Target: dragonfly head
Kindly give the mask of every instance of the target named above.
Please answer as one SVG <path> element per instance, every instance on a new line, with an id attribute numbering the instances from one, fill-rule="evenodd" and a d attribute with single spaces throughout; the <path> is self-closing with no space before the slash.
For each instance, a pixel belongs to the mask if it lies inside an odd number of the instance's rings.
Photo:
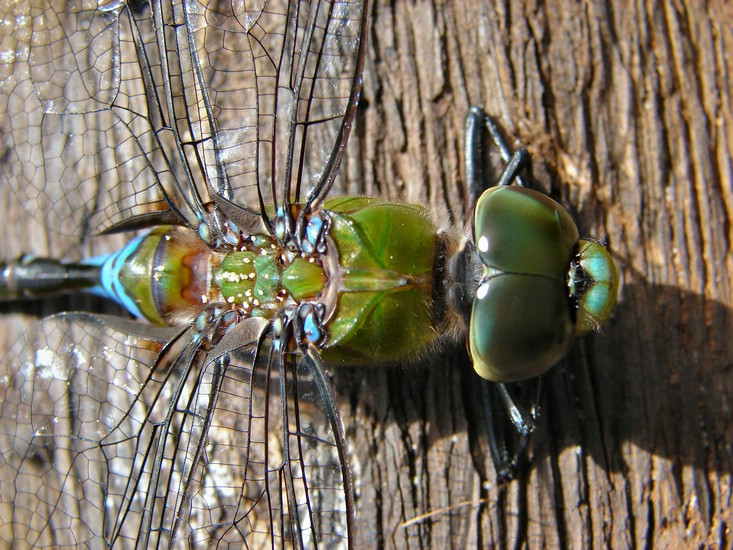
<path id="1" fill-rule="evenodd" d="M 477 202 L 474 214 L 473 237 L 479 269 L 470 316 L 467 339 L 475 370 L 485 379 L 497 382 L 509 382 L 529 379 L 546 372 L 566 355 L 575 337 L 597 329 L 612 313 L 618 289 L 618 273 L 612 258 L 603 245 L 593 241 L 580 241 L 577 228 L 568 212 L 559 204 L 546 195 L 530 189 L 514 186 L 498 186 L 485 191 Z"/>

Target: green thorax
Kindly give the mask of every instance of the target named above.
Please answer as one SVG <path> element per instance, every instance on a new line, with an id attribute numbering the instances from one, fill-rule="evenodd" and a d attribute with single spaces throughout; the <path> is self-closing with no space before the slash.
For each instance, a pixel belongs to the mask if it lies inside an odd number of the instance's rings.
<path id="1" fill-rule="evenodd" d="M 289 297 L 298 302 L 302 300 L 315 298 L 324 290 L 327 280 L 322 268 L 314 257 L 308 259 L 298 256 L 288 260 L 288 256 L 279 249 L 270 238 L 262 236 L 254 236 L 251 250 L 232 252 L 225 257 L 213 277 L 214 284 L 219 288 L 223 300 L 250 312 L 251 316 L 270 317 Z"/>
<path id="2" fill-rule="evenodd" d="M 326 305 L 324 357 L 328 362 L 353 364 L 391 361 L 416 355 L 436 337 L 432 321 L 433 271 L 436 253 L 437 229 L 422 206 L 389 202 L 374 198 L 342 197 L 326 201 L 323 207 L 324 216 L 330 219 L 326 253 L 301 256 L 282 250 L 268 237 L 256 236 L 249 250 L 229 253 L 213 275 L 213 283 L 220 290 L 223 300 L 256 316 L 271 318 L 281 306 L 304 301 L 316 301 Z"/>
<path id="3" fill-rule="evenodd" d="M 417 355 L 436 337 L 432 321 L 433 272 L 436 254 L 437 230 L 424 208 L 371 198 L 342 197 L 325 201 L 321 215 L 330 221 L 325 254 L 302 255 L 282 249 L 271 236 L 254 235 L 238 250 L 224 254 L 209 249 L 192 230 L 181 227 L 159 227 L 113 256 L 107 263 L 122 267 L 112 268 L 110 288 L 136 314 L 158 324 L 178 324 L 192 320 L 210 303 L 225 303 L 245 316 L 273 318 L 280 309 L 306 301 L 323 303 L 326 339 L 322 346 L 325 360 L 336 363 L 386 362 Z"/>
<path id="4" fill-rule="evenodd" d="M 432 321 L 433 272 L 437 245 L 437 229 L 422 206 L 390 202 L 374 198 L 342 197 L 326 201 L 324 208 L 328 210 L 331 221 L 330 237 L 336 250 L 328 250 L 332 261 L 334 252 L 338 254 L 337 262 L 327 262 L 330 290 L 336 292 L 333 314 L 327 323 L 328 339 L 324 356 L 328 361 L 352 364 L 369 361 L 386 362 L 419 354 L 436 336 Z"/>

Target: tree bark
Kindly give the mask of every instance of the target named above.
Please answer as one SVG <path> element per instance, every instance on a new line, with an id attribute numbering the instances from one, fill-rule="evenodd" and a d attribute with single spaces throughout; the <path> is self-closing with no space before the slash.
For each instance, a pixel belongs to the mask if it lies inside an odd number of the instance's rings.
<path id="1" fill-rule="evenodd" d="M 440 224 L 464 226 L 471 215 L 463 164 L 464 118 L 470 105 L 479 105 L 496 118 L 510 143 L 525 145 L 533 156 L 535 187 L 552 195 L 572 212 L 582 235 L 606 239 L 624 277 L 619 303 L 604 331 L 576 342 L 567 359 L 548 373 L 540 423 L 515 481 L 498 485 L 490 456 L 480 386 L 463 346 L 454 346 L 405 365 L 331 370 L 349 443 L 357 507 L 357 548 L 614 547 L 728 547 L 730 543 L 733 435 L 729 396 L 733 394 L 733 267 L 731 215 L 733 211 L 733 113 L 729 75 L 733 72 L 733 8 L 722 1 L 707 4 L 571 2 L 531 3 L 458 0 L 454 2 L 400 1 L 373 5 L 363 99 L 341 171 L 340 192 L 382 196 L 431 205 Z M 96 252 L 96 241 L 55 241 L 3 189 L 1 207 L 9 216 L 1 256 L 13 257 L 23 250 L 72 258 Z M 5 305 L 0 347 L 4 351 L 29 321 Z M 63 302 L 42 304 L 36 315 L 65 309 Z"/>
<path id="2" fill-rule="evenodd" d="M 623 277 L 619 305 L 602 332 L 577 341 L 569 356 L 547 376 L 541 421 L 517 480 L 498 486 L 489 456 L 478 382 L 463 348 L 449 349 L 411 365 L 332 372 L 351 448 L 357 498 L 358 548 L 577 547 L 724 547 L 730 545 L 731 503 L 731 368 L 733 364 L 733 256 L 731 252 L 733 197 L 731 81 L 733 36 L 733 9 L 724 3 L 590 3 L 426 2 L 376 2 L 373 7 L 362 108 L 343 173 L 348 192 L 375 194 L 431 205 L 442 223 L 466 224 L 469 214 L 462 149 L 464 117 L 470 105 L 479 105 L 496 118 L 511 142 L 524 144 L 533 155 L 535 186 L 557 198 L 575 216 L 581 235 L 606 239 Z"/>

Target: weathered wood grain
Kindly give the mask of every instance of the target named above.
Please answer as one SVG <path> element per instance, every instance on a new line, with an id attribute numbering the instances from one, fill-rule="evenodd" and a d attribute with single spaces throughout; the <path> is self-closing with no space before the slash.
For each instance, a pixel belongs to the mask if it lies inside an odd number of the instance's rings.
<path id="1" fill-rule="evenodd" d="M 730 543 L 733 436 L 730 401 L 733 390 L 733 228 L 733 116 L 730 75 L 733 70 L 733 8 L 724 2 L 697 3 L 511 2 L 397 2 L 374 3 L 362 105 L 340 181 L 343 192 L 379 195 L 430 204 L 442 222 L 463 225 L 468 217 L 462 151 L 464 118 L 469 105 L 480 105 L 497 118 L 510 140 L 525 145 L 533 155 L 536 184 L 571 210 L 582 234 L 607 239 L 624 277 L 619 306 L 603 333 L 578 341 L 568 357 L 548 377 L 542 420 L 518 479 L 498 487 L 488 452 L 479 386 L 461 345 L 413 365 L 332 371 L 350 446 L 358 516 L 357 548 L 604 547 L 727 547 Z M 0 255 L 12 258 L 22 251 L 73 257 L 109 247 L 97 239 L 59 243 L 31 219 L 3 186 L 0 207 L 7 217 Z M 4 314 L 0 344 L 4 350 L 29 318 L 21 312 Z M 64 308 L 63 304 L 41 304 L 37 314 Z"/>
<path id="2" fill-rule="evenodd" d="M 497 487 L 488 454 L 476 380 L 463 350 L 450 350 L 420 366 L 333 373 L 352 446 L 358 505 L 359 547 L 416 548 L 514 547 L 723 547 L 730 544 L 732 435 L 730 397 L 733 392 L 733 267 L 731 215 L 733 208 L 733 112 L 731 100 L 733 9 L 726 3 L 530 3 L 466 2 L 377 2 L 373 11 L 363 107 L 344 171 L 350 192 L 376 193 L 431 204 L 445 221 L 466 222 L 463 158 L 463 119 L 470 104 L 481 105 L 498 120 L 510 138 L 526 145 L 533 155 L 536 184 L 566 205 L 576 218 L 581 234 L 607 239 L 624 277 L 620 303 L 604 332 L 577 342 L 567 359 L 550 374 L 540 425 L 519 480 Z"/>

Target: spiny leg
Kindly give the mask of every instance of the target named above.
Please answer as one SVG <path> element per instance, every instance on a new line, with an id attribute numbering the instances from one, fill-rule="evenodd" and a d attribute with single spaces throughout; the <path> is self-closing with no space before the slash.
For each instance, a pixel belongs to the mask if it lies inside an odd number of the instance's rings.
<path id="1" fill-rule="evenodd" d="M 531 434 L 535 429 L 537 420 L 539 416 L 539 404 L 543 388 L 543 376 L 524 382 L 535 386 L 528 410 L 518 404 L 509 391 L 505 384 L 483 381 L 483 393 L 485 412 L 487 420 L 488 443 L 497 474 L 498 482 L 510 481 L 514 476 L 515 472 L 525 454 Z M 501 407 L 516 431 L 516 439 L 511 446 L 514 449 L 510 451 L 510 435 L 505 432 L 506 423 L 504 418 L 498 418 L 496 413 L 501 410 L 496 407 Z M 497 405 L 495 399 L 491 396 L 493 392 L 497 392 L 501 405 Z"/>
<path id="2" fill-rule="evenodd" d="M 525 452 L 539 412 L 538 406 L 542 387 L 542 378 L 528 382 L 536 384 L 536 391 L 530 402 L 529 411 L 518 405 L 504 384 L 483 383 L 483 392 L 490 451 L 500 481 L 511 479 L 518 464 Z M 465 135 L 465 157 L 467 180 L 472 203 L 491 185 L 485 169 L 486 165 L 486 145 L 484 131 L 487 131 L 506 164 L 496 185 L 505 186 L 515 183 L 525 188 L 525 181 L 521 174 L 524 170 L 528 183 L 531 178 L 531 158 L 527 150 L 522 147 L 512 154 L 493 119 L 480 108 L 475 106 L 470 108 L 466 118 Z M 509 450 L 510 436 L 504 430 L 505 420 L 497 415 L 502 409 L 513 426 L 517 437 L 513 452 Z M 492 396 L 492 392 L 498 393 L 500 406 Z"/>
<path id="3" fill-rule="evenodd" d="M 518 186 L 526 187 L 525 182 L 520 173 L 524 171 L 529 174 L 531 167 L 531 157 L 526 149 L 522 147 L 512 155 L 496 124 L 481 108 L 474 106 L 469 109 L 466 120 L 465 131 L 465 148 L 464 153 L 466 168 L 467 181 L 473 205 L 478 198 L 491 184 L 485 170 L 486 150 L 484 136 L 484 129 L 488 132 L 492 140 L 499 150 L 503 160 L 507 163 L 496 185 L 511 185 L 515 180 Z"/>

